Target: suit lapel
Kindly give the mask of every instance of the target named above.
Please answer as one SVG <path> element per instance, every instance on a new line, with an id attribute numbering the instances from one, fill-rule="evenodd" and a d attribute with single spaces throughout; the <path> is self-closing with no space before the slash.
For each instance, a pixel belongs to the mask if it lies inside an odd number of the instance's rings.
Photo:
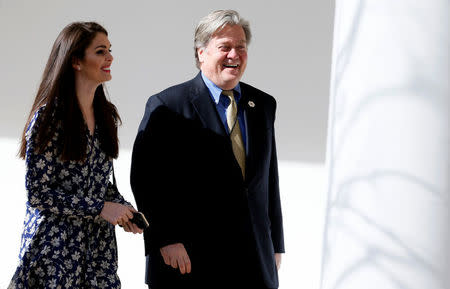
<path id="1" fill-rule="evenodd" d="M 193 80 L 193 83 L 190 94 L 192 103 L 204 127 L 209 129 L 219 135 L 226 137 L 228 137 L 228 135 L 219 116 L 214 103 L 211 98 L 210 94 L 199 73 Z M 258 108 L 257 101 L 255 96 L 251 89 L 241 83 L 241 91 L 242 95 L 241 102 L 246 115 L 247 123 L 247 136 L 248 150 L 246 158 L 246 175 L 245 180 L 248 181 L 254 176 L 255 170 L 254 166 L 256 153 L 258 148 L 257 139 L 257 110 L 263 107 Z M 236 162 L 236 167 L 239 168 L 237 161 Z"/>
<path id="2" fill-rule="evenodd" d="M 255 152 L 258 148 L 257 147 L 256 139 L 257 127 L 257 114 L 258 104 L 254 94 L 245 86 L 241 84 L 241 89 L 242 95 L 241 102 L 241 106 L 244 110 L 246 115 L 247 123 L 246 129 L 247 131 L 247 146 L 248 148 L 246 160 L 246 181 L 250 180 L 253 177 L 255 170 L 254 166 L 255 162 Z"/>
<path id="3" fill-rule="evenodd" d="M 225 129 L 221 121 L 214 103 L 211 98 L 210 94 L 199 73 L 193 80 L 193 85 L 192 85 L 190 94 L 191 96 L 191 102 L 193 105 L 201 120 L 204 127 L 209 129 L 219 135 L 226 136 L 227 134 Z"/>

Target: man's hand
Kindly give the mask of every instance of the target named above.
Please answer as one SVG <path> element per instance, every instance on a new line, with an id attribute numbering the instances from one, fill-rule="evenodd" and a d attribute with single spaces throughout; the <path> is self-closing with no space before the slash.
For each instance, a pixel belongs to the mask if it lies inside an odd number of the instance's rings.
<path id="1" fill-rule="evenodd" d="M 279 270 L 281 265 L 282 253 L 275 253 L 274 255 L 276 264 L 277 270 Z"/>
<path id="2" fill-rule="evenodd" d="M 191 271 L 191 262 L 186 250 L 182 243 L 175 243 L 177 244 L 172 244 L 161 248 L 160 251 L 166 265 L 171 265 L 174 269 L 179 268 L 181 274 L 190 273 Z"/>

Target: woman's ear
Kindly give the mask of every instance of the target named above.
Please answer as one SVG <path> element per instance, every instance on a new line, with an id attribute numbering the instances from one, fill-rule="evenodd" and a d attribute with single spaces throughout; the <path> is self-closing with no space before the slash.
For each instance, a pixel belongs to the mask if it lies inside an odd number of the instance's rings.
<path id="1" fill-rule="evenodd" d="M 81 65 L 79 59 L 75 57 L 72 57 L 72 66 L 75 70 L 80 71 L 81 69 Z"/>

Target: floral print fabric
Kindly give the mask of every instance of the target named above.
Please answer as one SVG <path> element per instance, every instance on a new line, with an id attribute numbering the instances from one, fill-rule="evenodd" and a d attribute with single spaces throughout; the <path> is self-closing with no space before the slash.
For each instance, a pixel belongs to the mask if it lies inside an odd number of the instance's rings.
<path id="1" fill-rule="evenodd" d="M 101 151 L 97 133 L 88 137 L 87 158 L 85 162 L 61 161 L 58 157 L 59 153 L 58 138 L 62 128 L 57 126 L 54 136 L 43 153 L 35 153 L 35 137 L 39 123 L 39 110 L 31 122 L 26 134 L 27 143 L 26 162 L 26 184 L 27 194 L 26 213 L 19 257 L 19 265 L 8 288 L 120 288 L 120 281 L 117 274 L 117 251 L 114 227 L 99 216 L 105 200 L 129 205 L 111 183 L 109 179 L 112 169 L 112 160 Z"/>

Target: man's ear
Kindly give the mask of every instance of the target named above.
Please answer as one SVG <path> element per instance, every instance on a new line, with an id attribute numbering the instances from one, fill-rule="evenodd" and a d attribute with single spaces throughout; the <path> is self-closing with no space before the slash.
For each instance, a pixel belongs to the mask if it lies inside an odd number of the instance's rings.
<path id="1" fill-rule="evenodd" d="M 80 61 L 78 58 L 74 57 L 72 57 L 72 65 L 73 69 L 79 71 L 81 70 L 81 66 Z"/>
<path id="2" fill-rule="evenodd" d="M 202 47 L 200 48 L 198 48 L 197 51 L 199 62 L 202 63 L 204 62 L 204 55 L 206 48 Z"/>

